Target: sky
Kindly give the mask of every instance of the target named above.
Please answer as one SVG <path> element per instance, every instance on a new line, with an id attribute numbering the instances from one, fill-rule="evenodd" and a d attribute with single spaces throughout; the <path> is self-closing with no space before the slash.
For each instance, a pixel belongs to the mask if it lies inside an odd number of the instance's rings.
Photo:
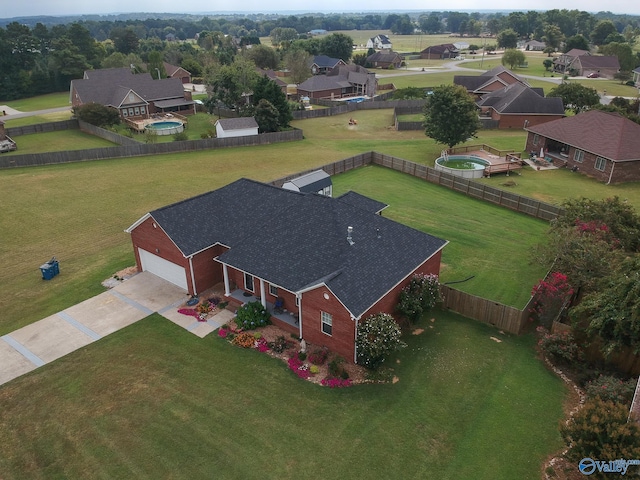
<path id="1" fill-rule="evenodd" d="M 284 12 L 306 13 L 322 12 L 326 13 L 351 12 L 368 12 L 396 10 L 441 11 L 478 11 L 482 9 L 516 11 L 537 10 L 541 11 L 555 9 L 582 10 L 594 13 L 604 10 L 620 14 L 640 15 L 640 3 L 636 0 L 611 0 L 604 2 L 597 0 L 523 0 L 516 2 L 509 0 L 493 0 L 487 3 L 474 0 L 449 0 L 446 5 L 436 1 L 430 2 L 423 0 L 399 0 L 393 3 L 386 0 L 325 0 L 321 2 L 282 0 L 243 0 L 238 2 L 217 0 L 106 0 L 102 1 L 80 0 L 0 0 L 0 17 L 7 18 L 44 15 L 59 16 L 78 14 L 105 14 L 142 12 L 165 13 L 185 13 L 244 12 L 261 13 Z"/>

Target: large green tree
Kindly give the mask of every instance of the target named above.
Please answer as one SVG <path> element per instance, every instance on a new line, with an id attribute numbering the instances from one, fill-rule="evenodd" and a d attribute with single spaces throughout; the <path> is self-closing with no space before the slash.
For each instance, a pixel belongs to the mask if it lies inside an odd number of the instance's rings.
<path id="1" fill-rule="evenodd" d="M 501 62 L 504 65 L 508 65 L 510 69 L 514 69 L 516 67 L 525 63 L 526 59 L 525 54 L 521 50 L 515 49 L 506 49 L 502 57 Z"/>
<path id="2" fill-rule="evenodd" d="M 239 109 L 247 104 L 246 98 L 252 92 L 259 77 L 255 69 L 255 65 L 250 61 L 241 57 L 237 57 L 231 65 L 223 65 L 218 68 L 208 80 L 211 92 L 211 101 L 207 103 L 210 107 L 216 104 L 222 104 L 228 107 L 234 107 Z"/>
<path id="3" fill-rule="evenodd" d="M 265 75 L 260 77 L 257 81 L 253 89 L 253 104 L 258 107 L 262 100 L 267 100 L 277 113 L 275 120 L 276 130 L 268 130 L 275 131 L 287 127 L 292 119 L 291 110 L 287 101 L 285 94 L 279 86 Z"/>
<path id="4" fill-rule="evenodd" d="M 617 57 L 619 62 L 621 71 L 630 72 L 637 66 L 639 59 L 634 53 L 630 45 L 626 43 L 611 42 L 599 48 L 599 52 L 604 55 Z"/>
<path id="5" fill-rule="evenodd" d="M 565 109 L 570 109 L 576 114 L 595 106 L 600 103 L 600 98 L 596 90 L 590 87 L 584 86 L 578 83 L 564 83 L 554 88 L 548 93 L 547 97 L 558 97 L 562 98 Z"/>
<path id="6" fill-rule="evenodd" d="M 310 65 L 313 57 L 306 50 L 300 49 L 291 49 L 285 54 L 284 63 L 289 71 L 290 73 L 291 79 L 295 84 L 299 84 L 311 76 L 311 72 Z"/>
<path id="7" fill-rule="evenodd" d="M 603 45 L 610 34 L 618 33 L 614 23 L 610 20 L 606 20 L 602 20 L 597 23 L 594 29 L 591 33 L 591 41 L 596 45 Z"/>
<path id="8" fill-rule="evenodd" d="M 321 50 L 323 54 L 333 58 L 341 59 L 346 62 L 349 62 L 353 51 L 353 39 L 349 36 L 342 33 L 334 33 L 323 38 L 321 42 Z"/>
<path id="9" fill-rule="evenodd" d="M 507 49 L 514 49 L 517 47 L 518 35 L 513 29 L 508 29 L 500 32 L 497 36 L 497 43 L 498 47 L 501 47 Z"/>
<path id="10" fill-rule="evenodd" d="M 434 88 L 432 94 L 428 96 L 425 108 L 425 134 L 440 143 L 452 147 L 474 136 L 480 127 L 477 108 L 475 103 L 464 87 L 457 85 L 443 85 Z"/>

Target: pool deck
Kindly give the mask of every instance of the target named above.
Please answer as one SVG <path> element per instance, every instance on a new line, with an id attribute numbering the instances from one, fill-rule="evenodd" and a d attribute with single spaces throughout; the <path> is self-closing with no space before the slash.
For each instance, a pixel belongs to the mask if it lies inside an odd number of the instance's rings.
<path id="1" fill-rule="evenodd" d="M 510 172 L 522 169 L 524 161 L 520 159 L 516 160 L 507 160 L 506 156 L 500 156 L 489 152 L 485 150 L 475 150 L 464 153 L 464 155 L 474 156 L 486 161 L 491 165 L 485 169 L 485 176 L 490 177 L 491 174 L 498 173 L 506 173 L 508 176 Z"/>

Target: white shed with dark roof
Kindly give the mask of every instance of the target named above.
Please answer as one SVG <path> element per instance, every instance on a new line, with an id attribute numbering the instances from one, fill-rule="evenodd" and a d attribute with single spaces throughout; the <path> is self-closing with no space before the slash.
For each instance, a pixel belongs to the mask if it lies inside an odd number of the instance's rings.
<path id="1" fill-rule="evenodd" d="M 246 136 L 258 135 L 258 125 L 254 117 L 242 117 L 238 118 L 232 118 L 220 119 L 215 123 L 216 131 L 217 138 L 241 137 Z"/>

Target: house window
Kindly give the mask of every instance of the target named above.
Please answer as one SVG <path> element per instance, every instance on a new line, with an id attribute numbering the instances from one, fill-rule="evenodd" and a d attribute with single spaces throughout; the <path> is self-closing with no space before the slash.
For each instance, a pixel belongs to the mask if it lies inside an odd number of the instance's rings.
<path id="1" fill-rule="evenodd" d="M 539 136 L 538 134 L 534 134 L 533 139 L 533 145 L 538 145 L 539 141 Z"/>
<path id="2" fill-rule="evenodd" d="M 254 277 L 251 275 L 245 272 L 244 277 L 245 288 L 247 291 L 254 292 Z"/>
<path id="3" fill-rule="evenodd" d="M 332 315 L 329 314 L 325 312 L 321 312 L 321 314 L 322 332 L 330 336 L 332 335 Z"/>
<path id="4" fill-rule="evenodd" d="M 606 166 L 606 159 L 605 159 L 601 157 L 597 157 L 595 163 L 595 169 L 600 171 L 604 171 Z"/>
<path id="5" fill-rule="evenodd" d="M 135 115 L 139 115 L 140 114 L 140 110 L 139 107 L 135 107 Z"/>
<path id="6" fill-rule="evenodd" d="M 574 161 L 579 162 L 577 163 L 582 163 L 584 158 L 584 152 L 580 150 L 575 150 L 574 155 Z"/>
<path id="7" fill-rule="evenodd" d="M 128 110 L 129 112 L 129 116 L 133 116 L 134 114 L 134 110 L 133 108 L 129 108 Z"/>
<path id="8" fill-rule="evenodd" d="M 278 295 L 278 287 L 270 284 L 269 287 L 269 292 L 272 296 L 277 297 Z"/>
<path id="9" fill-rule="evenodd" d="M 295 299 L 295 303 L 296 307 L 299 307 L 299 300 L 300 300 L 298 296 L 296 296 Z"/>
<path id="10" fill-rule="evenodd" d="M 144 106 L 141 106 L 140 108 L 140 112 L 141 114 L 145 114 L 146 112 L 146 110 Z"/>
<path id="11" fill-rule="evenodd" d="M 126 108 L 122 110 L 122 113 L 124 117 L 127 117 L 128 115 L 127 110 Z"/>
<path id="12" fill-rule="evenodd" d="M 133 93 L 129 93 L 129 102 L 133 102 L 135 101 L 135 97 Z"/>

